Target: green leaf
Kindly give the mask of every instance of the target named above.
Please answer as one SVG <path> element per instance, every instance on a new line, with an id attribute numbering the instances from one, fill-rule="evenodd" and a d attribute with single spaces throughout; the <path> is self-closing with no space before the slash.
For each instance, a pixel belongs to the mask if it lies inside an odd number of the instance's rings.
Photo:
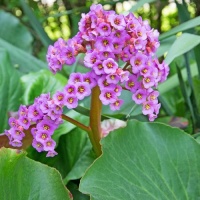
<path id="1" fill-rule="evenodd" d="M 169 50 L 167 55 L 165 59 L 165 61 L 168 65 L 169 64 L 177 57 L 184 54 L 185 53 L 192 49 L 200 43 L 200 36 L 199 36 L 192 34 L 185 33 L 175 40 L 175 41 Z"/>
<path id="2" fill-rule="evenodd" d="M 63 76 L 60 74 L 53 75 L 50 71 L 46 70 L 41 70 L 41 71 L 33 73 L 30 73 L 21 77 L 22 82 L 24 86 L 25 90 L 24 94 L 23 99 L 24 104 L 29 104 L 33 103 L 34 99 L 43 93 L 48 93 L 49 91 L 52 95 L 53 94 L 58 90 L 62 90 L 66 83 L 67 83 L 67 79 Z"/>
<path id="3" fill-rule="evenodd" d="M 159 40 L 162 40 L 179 32 L 181 32 L 189 29 L 200 25 L 200 16 L 199 16 L 195 18 L 181 24 L 182 25 L 177 26 L 169 31 L 164 33 L 160 35 Z"/>
<path id="4" fill-rule="evenodd" d="M 1 39 L 8 42 L 13 45 L 26 51 L 27 51 L 31 52 L 32 48 L 33 37 L 32 36 L 28 30 L 24 25 L 20 23 L 19 19 L 8 13 L 2 10 L 0 10 L 0 28 L 1 26 L 0 37 Z"/>
<path id="5" fill-rule="evenodd" d="M 198 199 L 200 196 L 200 153 L 200 145 L 191 137 L 179 129 L 170 127 L 163 124 L 155 123 L 149 123 L 134 121 L 129 121 L 127 127 L 120 129 L 111 133 L 105 138 L 102 141 L 103 153 L 87 171 L 80 183 L 80 191 L 91 195 L 91 200 L 120 200 L 125 199 L 138 200 L 142 200 L 146 199 L 151 200 L 156 200 L 160 199 L 164 200 L 191 199 Z"/>
<path id="6" fill-rule="evenodd" d="M 42 42 L 45 47 L 48 47 L 52 42 L 44 30 L 42 26 L 38 20 L 35 16 L 33 11 L 32 10 L 27 4 L 24 0 L 22 0 L 20 1 L 23 9 L 25 13 L 28 18 L 31 25 L 34 29 L 40 38 Z"/>
<path id="7" fill-rule="evenodd" d="M 16 69 L 14 69 L 10 62 L 10 60 L 8 55 L 5 50 L 0 49 L 0 98 L 0 133 L 4 131 L 4 129 L 8 127 L 8 112 L 11 111 L 16 111 L 18 108 L 21 102 L 22 88 L 20 82 L 20 78 L 19 74 Z"/>
<path id="8" fill-rule="evenodd" d="M 142 7 L 145 3 L 151 3 L 157 1 L 155 0 L 141 0 L 137 2 L 129 11 L 130 12 L 135 12 L 138 8 Z"/>
<path id="9" fill-rule="evenodd" d="M 91 165 L 95 158 L 95 155 L 91 152 L 92 147 L 88 137 L 87 138 L 87 133 L 86 133 L 78 128 L 76 128 L 69 133 L 60 137 L 60 139 L 58 147 L 56 150 L 58 153 L 58 157 L 59 157 L 56 163 L 55 162 L 55 167 L 60 171 L 62 172 L 63 177 L 65 177 L 63 181 L 65 184 L 70 180 L 75 180 L 81 178 L 85 172 L 87 168 Z"/>
<path id="10" fill-rule="evenodd" d="M 2 148 L 0 151 L 0 187 L 1 199 L 13 200 L 15 199 L 19 200 L 32 199 L 42 200 L 46 199 L 51 200 L 70 200 L 69 193 L 62 182 L 61 177 L 57 170 L 54 169 L 40 163 L 32 160 L 26 157 L 24 152 L 19 152 L 18 150 L 14 150 Z"/>
<path id="11" fill-rule="evenodd" d="M 32 71 L 37 71 L 41 69 L 47 69 L 47 64 L 43 62 L 32 56 L 32 55 L 21 49 L 0 38 L 0 44 L 1 48 L 4 48 L 9 54 L 13 65 L 22 73 L 26 73 Z"/>

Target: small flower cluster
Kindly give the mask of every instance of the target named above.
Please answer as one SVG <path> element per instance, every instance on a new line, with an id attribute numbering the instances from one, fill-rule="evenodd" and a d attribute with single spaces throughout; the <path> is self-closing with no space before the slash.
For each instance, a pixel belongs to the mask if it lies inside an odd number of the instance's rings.
<path id="1" fill-rule="evenodd" d="M 9 139 L 9 144 L 13 146 L 18 147 L 22 146 L 22 140 L 25 135 L 24 131 L 30 129 L 33 139 L 32 146 L 39 152 L 44 151 L 48 151 L 47 156 L 53 156 L 57 154 L 54 150 L 56 143 L 51 137 L 58 126 L 62 121 L 61 116 L 63 111 L 62 106 L 63 106 L 61 102 L 62 96 L 56 93 L 51 100 L 50 94 L 43 94 L 39 96 L 39 97 L 35 99 L 34 104 L 27 106 L 21 105 L 18 111 L 18 118 L 10 117 L 9 120 L 10 130 L 6 130 L 5 133 Z"/>
<path id="2" fill-rule="evenodd" d="M 99 86 L 101 93 L 99 97 L 104 105 L 110 105 L 110 110 L 119 110 L 124 101 L 118 97 L 121 95 L 122 89 L 129 90 L 132 94 L 132 100 L 137 104 L 142 104 L 143 108 L 142 111 L 144 115 L 148 115 L 150 121 L 152 121 L 158 116 L 160 105 L 157 98 L 160 93 L 154 89 L 157 88 L 159 82 L 165 81 L 169 71 L 169 67 L 164 63 L 159 63 L 158 59 L 154 57 L 159 44 L 158 38 L 159 34 L 157 30 L 151 29 L 147 21 L 143 21 L 141 17 L 137 18 L 131 13 L 126 16 L 119 14 L 119 15 L 112 11 L 105 11 L 102 6 L 98 4 L 99 5 L 92 5 L 88 14 L 82 14 L 82 18 L 79 24 L 79 31 L 76 36 L 66 42 L 60 38 L 53 46 L 48 47 L 47 59 L 50 70 L 54 73 L 61 69 L 63 64 L 71 65 L 76 61 L 75 57 L 80 53 L 85 53 L 84 64 L 90 71 L 90 76 L 92 79 L 92 83 L 88 82 L 91 88 L 95 86 L 95 84 Z M 122 69 L 118 64 L 121 59 L 126 64 Z M 90 91 L 86 88 L 85 86 L 85 91 Z"/>
<path id="3" fill-rule="evenodd" d="M 25 136 L 25 130 L 30 129 L 33 139 L 32 146 L 39 152 L 43 151 L 47 151 L 47 157 L 58 155 L 55 151 L 56 142 L 51 138 L 54 132 L 62 122 L 63 105 L 70 109 L 75 108 L 78 104 L 78 100 L 81 100 L 87 96 L 91 95 L 91 90 L 96 84 L 95 80 L 94 80 L 89 72 L 85 74 L 77 73 L 71 73 L 68 83 L 64 88 L 63 91 L 57 91 L 51 99 L 49 92 L 48 94 L 42 94 L 36 98 L 33 104 L 29 106 L 21 105 L 18 111 L 18 118 L 10 117 L 9 120 L 10 130 L 5 130 L 5 134 L 9 137 L 9 144 L 15 147 L 19 147 L 22 146 L 22 140 Z"/>

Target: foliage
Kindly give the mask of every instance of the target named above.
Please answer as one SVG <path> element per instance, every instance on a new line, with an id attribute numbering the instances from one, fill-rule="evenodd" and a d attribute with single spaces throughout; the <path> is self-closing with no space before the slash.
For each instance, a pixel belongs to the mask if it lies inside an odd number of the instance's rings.
<path id="1" fill-rule="evenodd" d="M 0 190 L 2 199 L 24 199 L 28 198 L 35 199 L 44 199 L 48 194 L 48 199 L 70 199 L 72 195 L 76 199 L 89 199 L 89 194 L 94 199 L 104 200 L 109 199 L 199 199 L 199 188 L 200 176 L 198 171 L 200 160 L 199 156 L 200 146 L 195 140 L 199 141 L 200 119 L 200 97 L 199 93 L 200 71 L 200 27 L 199 4 L 197 0 L 187 3 L 183 0 L 181 5 L 178 1 L 171 3 L 165 0 L 158 1 L 152 0 L 139 1 L 134 6 L 132 1 L 129 1 L 130 5 L 126 8 L 126 2 L 122 1 L 98 1 L 98 2 L 121 13 L 133 12 L 150 21 L 150 25 L 160 31 L 160 46 L 157 53 L 158 57 L 170 65 L 170 77 L 158 87 L 160 93 L 161 111 L 157 120 L 163 123 L 146 123 L 147 118 L 142 115 L 140 106 L 136 107 L 131 101 L 124 105 L 120 111 L 113 112 L 103 106 L 102 120 L 111 118 L 123 120 L 128 122 L 126 127 L 112 132 L 105 138 L 101 140 L 103 154 L 97 159 L 94 153 L 88 136 L 83 130 L 68 122 L 62 123 L 53 136 L 57 143 L 56 150 L 59 154 L 52 158 L 46 158 L 44 154 L 36 152 L 31 146 L 32 135 L 27 131 L 23 151 L 2 148 L 0 152 L 1 186 Z M 77 33 L 81 13 L 87 13 L 92 1 L 79 1 L 67 0 L 59 1 L 50 6 L 34 1 L 7 1 L 3 0 L 0 9 L 0 24 L 2 28 L 0 34 L 0 133 L 8 127 L 8 117 L 15 114 L 21 103 L 28 105 L 32 103 L 36 97 L 45 92 L 53 94 L 58 90 L 62 89 L 71 73 L 83 70 L 83 60 L 81 56 L 71 68 L 67 65 L 58 75 L 53 75 L 48 71 L 45 57 L 48 45 L 60 37 L 67 39 Z M 71 118 L 88 125 L 90 113 L 90 98 L 82 102 L 75 110 L 65 111 Z M 3 133 L 0 137 L 0 145 L 10 147 Z M 130 95 L 124 92 L 123 97 L 130 100 Z M 168 14 L 164 11 L 171 9 Z M 71 195 L 66 188 L 70 189 Z"/>

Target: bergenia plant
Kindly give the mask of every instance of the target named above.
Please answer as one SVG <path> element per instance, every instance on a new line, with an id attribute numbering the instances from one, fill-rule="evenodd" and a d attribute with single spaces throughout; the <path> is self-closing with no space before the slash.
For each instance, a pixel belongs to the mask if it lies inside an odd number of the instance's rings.
<path id="1" fill-rule="evenodd" d="M 67 41 L 60 38 L 53 46 L 49 46 L 47 55 L 47 59 L 49 68 L 54 74 L 61 70 L 64 64 L 71 65 L 76 62 L 77 55 L 84 54 L 84 66 L 88 69 L 88 73 L 71 73 L 68 82 L 62 91 L 58 91 L 51 97 L 49 93 L 38 96 L 32 105 L 21 105 L 18 112 L 18 118 L 11 117 L 9 120 L 10 130 L 6 130 L 5 133 L 8 137 L 11 145 L 17 147 L 22 146 L 22 140 L 25 135 L 24 130 L 30 129 L 33 137 L 32 146 L 39 152 L 46 151 L 48 156 L 54 156 L 58 153 L 55 152 L 56 143 L 51 137 L 60 124 L 65 120 L 81 128 L 87 132 L 97 156 L 101 155 L 101 147 L 99 142 L 101 138 L 109 133 L 101 127 L 101 116 L 102 104 L 109 106 L 112 111 L 120 110 L 121 105 L 126 101 L 142 105 L 142 113 L 147 116 L 151 122 L 157 117 L 161 105 L 158 101 L 159 92 L 156 89 L 159 83 L 165 81 L 169 71 L 169 67 L 164 62 L 160 63 L 155 54 L 159 44 L 158 38 L 159 34 L 157 30 L 152 29 L 147 21 L 143 21 L 141 17 L 138 18 L 131 13 L 125 16 L 121 14 L 117 14 L 113 11 L 105 11 L 102 6 L 98 5 L 92 5 L 89 13 L 83 14 L 79 24 L 79 32 L 72 38 Z M 73 109 L 78 106 L 79 102 L 89 96 L 91 96 L 90 115 L 89 125 L 87 126 L 63 114 L 63 106 L 69 109 Z M 132 99 L 120 99 L 122 90 L 128 90 L 132 95 Z M 119 65 L 119 61 L 124 61 L 123 66 Z"/>

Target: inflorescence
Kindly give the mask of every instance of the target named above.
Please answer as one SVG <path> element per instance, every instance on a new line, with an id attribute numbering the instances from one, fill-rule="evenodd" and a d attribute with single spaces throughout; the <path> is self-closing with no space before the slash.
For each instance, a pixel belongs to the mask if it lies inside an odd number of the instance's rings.
<path id="1" fill-rule="evenodd" d="M 101 93 L 99 97 L 103 105 L 109 105 L 111 110 L 119 110 L 124 101 L 119 98 L 123 89 L 131 92 L 133 101 L 137 104 L 141 104 L 143 114 L 148 116 L 151 122 L 157 117 L 160 107 L 158 100 L 159 93 L 156 89 L 159 82 L 165 81 L 169 71 L 169 67 L 163 61 L 161 64 L 155 56 L 155 52 L 159 46 L 158 35 L 158 31 L 153 29 L 149 26 L 148 21 L 143 21 L 141 17 L 137 18 L 131 13 L 126 16 L 117 14 L 113 11 L 104 11 L 102 5 L 92 5 L 89 13 L 83 14 L 79 24 L 79 31 L 76 36 L 66 42 L 62 38 L 58 39 L 53 46 L 49 46 L 47 55 L 47 59 L 50 70 L 54 73 L 62 69 L 63 65 L 72 65 L 76 60 L 76 56 L 81 53 L 85 53 L 84 61 L 84 65 L 90 71 L 84 74 L 76 73 L 71 74 L 67 84 L 62 91 L 57 91 L 51 99 L 50 94 L 43 94 L 35 100 L 34 104 L 29 106 L 21 106 L 18 112 L 19 118 L 17 119 L 11 117 L 9 120 L 10 130 L 6 130 L 5 133 L 9 138 L 11 146 L 22 146 L 22 140 L 25 135 L 23 131 L 30 128 L 34 139 L 32 145 L 39 152 L 44 151 L 48 152 L 47 156 L 53 156 L 57 154 L 54 150 L 56 143 L 51 137 L 54 131 L 62 121 L 63 106 L 72 109 L 78 107 L 78 101 L 83 99 L 91 94 L 92 88 L 99 86 Z M 121 59 L 126 64 L 122 67 L 118 64 Z"/>

